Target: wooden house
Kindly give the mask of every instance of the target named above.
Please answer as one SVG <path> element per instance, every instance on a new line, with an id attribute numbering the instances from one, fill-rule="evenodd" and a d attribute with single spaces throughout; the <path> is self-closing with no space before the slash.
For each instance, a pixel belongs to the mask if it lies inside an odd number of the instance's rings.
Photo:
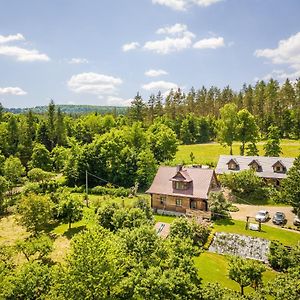
<path id="1" fill-rule="evenodd" d="M 217 175 L 225 174 L 231 172 L 235 173 L 239 172 L 243 170 L 253 169 L 256 173 L 256 175 L 263 178 L 265 182 L 270 183 L 276 186 L 279 186 L 282 179 L 286 177 L 286 173 L 293 164 L 294 158 L 273 157 L 255 156 L 245 156 L 225 155 L 221 155 L 220 157 L 215 171 Z"/>
<path id="2" fill-rule="evenodd" d="M 214 170 L 201 168 L 197 167 L 185 168 L 181 166 L 173 167 L 169 167 L 161 166 L 158 171 L 151 186 L 146 193 L 151 194 L 151 207 L 155 210 L 165 212 L 174 212 L 180 214 L 185 214 L 187 213 L 192 214 L 196 212 L 205 212 L 209 211 L 208 198 L 210 192 L 219 190 L 219 184 L 216 176 Z"/>

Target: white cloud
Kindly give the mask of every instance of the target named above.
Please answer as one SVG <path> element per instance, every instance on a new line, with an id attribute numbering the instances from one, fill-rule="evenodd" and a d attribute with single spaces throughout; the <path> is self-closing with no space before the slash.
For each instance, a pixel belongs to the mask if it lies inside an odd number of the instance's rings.
<path id="1" fill-rule="evenodd" d="M 293 35 L 287 39 L 279 41 L 278 46 L 277 48 L 273 49 L 268 48 L 264 49 L 259 49 L 254 52 L 255 56 L 270 59 L 273 64 L 287 64 L 291 66 L 292 67 L 300 67 L 300 32 L 296 33 L 298 34 Z"/>
<path id="2" fill-rule="evenodd" d="M 163 5 L 169 7 L 174 10 L 180 11 L 184 11 L 186 10 L 193 5 L 197 5 L 201 7 L 207 7 L 218 2 L 223 1 L 221 0 L 152 0 L 152 3 L 155 4 Z"/>
<path id="3" fill-rule="evenodd" d="M 226 46 L 225 45 L 223 37 L 216 37 L 218 38 L 212 37 L 214 38 L 208 38 L 197 41 L 193 46 L 194 48 L 199 49 L 215 49 Z"/>
<path id="4" fill-rule="evenodd" d="M 108 96 L 107 99 L 107 105 L 114 106 L 130 106 L 131 103 L 133 99 L 125 99 L 120 97 L 112 96 Z"/>
<path id="5" fill-rule="evenodd" d="M 122 50 L 125 52 L 132 50 L 134 50 L 140 46 L 138 42 L 130 42 L 132 43 L 125 44 L 122 46 Z"/>
<path id="6" fill-rule="evenodd" d="M 42 61 L 49 61 L 50 59 L 47 55 L 39 52 L 38 50 L 34 49 L 29 50 L 22 47 L 6 45 L 7 43 L 15 41 L 25 41 L 25 39 L 23 35 L 19 33 L 18 34 L 5 36 L 0 35 L 0 55 L 8 56 L 16 58 L 19 61 L 25 62 Z"/>
<path id="7" fill-rule="evenodd" d="M 187 31 L 187 25 L 178 23 L 174 24 L 176 25 L 170 26 L 168 28 L 168 26 L 160 28 L 155 32 L 158 34 L 168 34 L 175 35 L 173 34 L 183 33 Z"/>
<path id="8" fill-rule="evenodd" d="M 144 90 L 151 91 L 151 90 L 158 91 L 164 91 L 173 89 L 177 89 L 178 87 L 178 85 L 172 82 L 160 81 L 154 81 L 147 84 L 142 85 L 142 87 Z"/>
<path id="9" fill-rule="evenodd" d="M 17 35 L 10 35 L 6 36 L 0 35 L 0 44 L 9 43 L 9 42 L 18 41 L 24 41 L 25 39 L 23 35 L 19 33 L 15 34 Z"/>
<path id="10" fill-rule="evenodd" d="M 90 62 L 85 58 L 71 58 L 73 59 L 69 60 L 69 64 L 85 64 Z"/>
<path id="11" fill-rule="evenodd" d="M 22 96 L 27 94 L 27 92 L 26 92 L 20 88 L 18 87 L 7 87 L 1 88 L 0 86 L 0 95 L 9 95 Z"/>
<path id="12" fill-rule="evenodd" d="M 284 65 L 290 69 L 289 71 L 279 70 L 274 70 L 263 78 L 271 77 L 281 79 L 289 78 L 294 79 L 300 76 L 300 31 L 294 35 L 290 36 L 288 39 L 279 41 L 277 48 L 272 49 L 268 48 L 263 49 L 259 49 L 254 52 L 255 57 L 262 57 L 268 59 L 272 64 L 279 65 Z"/>
<path id="13" fill-rule="evenodd" d="M 151 69 L 145 72 L 146 77 L 147 76 L 152 77 L 157 77 L 162 75 L 166 75 L 169 73 L 164 70 L 160 69 L 157 70 Z"/>
<path id="14" fill-rule="evenodd" d="M 194 3 L 199 6 L 206 7 L 207 7 L 213 4 L 223 1 L 224 0 L 193 0 L 190 2 Z"/>
<path id="15" fill-rule="evenodd" d="M 38 50 L 32 49 L 33 50 L 28 50 L 20 47 L 14 46 L 0 46 L 0 55 L 11 56 L 9 57 L 14 57 L 19 61 L 25 62 L 42 61 L 48 61 L 51 59 L 45 54 L 39 53 Z"/>
<path id="16" fill-rule="evenodd" d="M 160 28 L 157 31 L 158 34 L 165 34 L 170 35 L 165 38 L 160 40 L 150 41 L 146 42 L 143 48 L 147 50 L 155 52 L 159 54 L 167 54 L 173 52 L 180 51 L 191 47 L 192 41 L 195 36 L 192 32 L 188 31 L 186 25 L 177 23 L 173 26 Z"/>
<path id="17" fill-rule="evenodd" d="M 85 93 L 92 94 L 100 96 L 103 94 L 109 95 L 112 94 L 116 94 L 118 85 L 122 84 L 122 80 L 119 78 L 102 74 L 95 73 L 89 72 L 91 73 L 82 73 L 75 75 L 73 75 L 67 83 L 70 90 L 76 93 Z"/>

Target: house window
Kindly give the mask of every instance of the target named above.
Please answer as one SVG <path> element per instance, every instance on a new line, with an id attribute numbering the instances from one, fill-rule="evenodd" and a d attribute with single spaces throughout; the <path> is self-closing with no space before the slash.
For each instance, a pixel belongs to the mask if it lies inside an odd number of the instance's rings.
<path id="1" fill-rule="evenodd" d="M 182 199 L 176 199 L 176 206 L 182 206 Z"/>
<path id="2" fill-rule="evenodd" d="M 177 181 L 175 181 L 174 184 L 174 188 L 180 190 L 184 190 L 188 188 L 188 183 Z"/>
<path id="3" fill-rule="evenodd" d="M 281 166 L 276 166 L 275 168 L 275 172 L 281 172 L 282 171 Z"/>
<path id="4" fill-rule="evenodd" d="M 237 165 L 235 163 L 231 163 L 228 165 L 228 169 L 232 170 L 236 170 L 237 169 Z"/>
<path id="5" fill-rule="evenodd" d="M 160 199 L 160 203 L 161 205 L 165 205 L 166 201 L 166 197 L 165 196 L 161 196 Z"/>

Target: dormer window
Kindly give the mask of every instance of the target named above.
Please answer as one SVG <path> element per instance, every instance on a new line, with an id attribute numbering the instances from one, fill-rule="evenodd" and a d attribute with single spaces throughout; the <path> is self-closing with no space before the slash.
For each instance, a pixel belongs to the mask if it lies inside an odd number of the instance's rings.
<path id="1" fill-rule="evenodd" d="M 278 162 L 274 163 L 272 167 L 273 167 L 273 171 L 276 173 L 286 173 L 286 168 L 284 164 L 283 165 L 282 161 L 279 160 L 280 161 L 276 161 Z"/>
<path id="2" fill-rule="evenodd" d="M 177 166 L 177 171 L 175 175 L 170 180 L 172 181 L 173 189 L 178 190 L 185 190 L 189 189 L 192 183 L 192 180 L 187 171 L 188 170 L 184 170 L 182 167 L 178 168 Z"/>
<path id="3" fill-rule="evenodd" d="M 228 165 L 228 169 L 231 170 L 237 170 L 239 169 L 239 165 L 236 159 L 230 159 L 227 164 Z"/>
<path id="4" fill-rule="evenodd" d="M 255 159 L 251 161 L 248 165 L 250 168 L 257 172 L 261 172 L 262 171 L 262 167 L 260 163 Z"/>

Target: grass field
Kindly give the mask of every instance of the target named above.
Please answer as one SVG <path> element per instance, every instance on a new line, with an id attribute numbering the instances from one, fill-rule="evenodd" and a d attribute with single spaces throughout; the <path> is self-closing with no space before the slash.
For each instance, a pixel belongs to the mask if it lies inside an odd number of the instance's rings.
<path id="1" fill-rule="evenodd" d="M 224 147 L 217 143 L 212 142 L 212 143 L 203 144 L 187 145 L 181 145 L 178 147 L 178 151 L 174 160 L 172 163 L 175 164 L 181 163 L 186 164 L 191 164 L 190 154 L 192 151 L 195 157 L 193 164 L 204 164 L 211 163 L 216 164 L 220 155 L 229 155 L 229 147 Z M 290 140 L 281 140 L 282 153 L 282 157 L 297 157 L 300 153 L 300 141 Z M 233 154 L 239 155 L 239 151 L 240 143 L 234 143 L 233 148 Z M 260 152 L 260 156 L 264 154 L 263 146 L 265 142 L 258 142 L 257 146 Z"/>
<path id="2" fill-rule="evenodd" d="M 284 229 L 272 227 L 267 225 L 262 224 L 262 230 L 261 232 L 249 230 L 245 230 L 245 223 L 247 222 L 235 220 L 221 220 L 214 222 L 214 229 L 219 232 L 226 232 L 252 236 L 257 237 L 264 238 L 270 240 L 277 240 L 286 245 L 291 245 L 289 246 L 297 245 L 298 242 L 300 242 L 300 234 L 297 232 L 289 231 Z"/>
<path id="3" fill-rule="evenodd" d="M 224 287 L 232 289 L 237 291 L 241 291 L 239 285 L 228 277 L 228 261 L 226 256 L 208 252 L 204 252 L 199 256 L 195 258 L 195 264 L 198 270 L 199 275 L 203 280 L 204 283 L 220 283 Z M 263 281 L 266 282 L 273 280 L 276 276 L 276 272 L 269 268 L 263 273 Z M 250 286 L 245 289 L 245 293 L 247 294 L 254 291 Z"/>

